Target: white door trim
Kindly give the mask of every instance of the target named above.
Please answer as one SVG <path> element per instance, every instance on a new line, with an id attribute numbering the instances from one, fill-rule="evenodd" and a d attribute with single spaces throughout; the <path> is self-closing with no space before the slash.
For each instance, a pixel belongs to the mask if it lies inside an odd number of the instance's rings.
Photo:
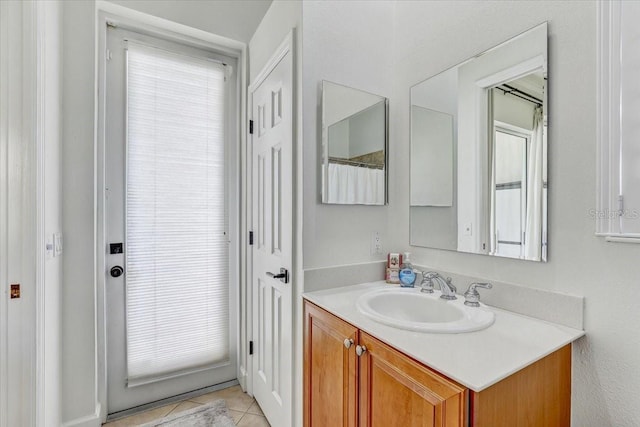
<path id="1" fill-rule="evenodd" d="M 131 9 L 104 0 L 96 0 L 96 38 L 97 42 L 95 94 L 97 102 L 96 109 L 97 113 L 95 122 L 96 136 L 95 144 L 96 150 L 95 190 L 96 198 L 94 227 L 96 235 L 95 269 L 96 297 L 96 350 L 97 358 L 96 373 L 97 379 L 95 412 L 68 423 L 68 425 L 84 425 L 105 422 L 107 414 L 106 315 L 105 282 L 106 261 L 104 256 L 106 244 L 105 235 L 105 219 L 103 214 L 105 205 L 104 177 L 105 173 L 104 139 L 105 119 L 105 99 L 104 94 L 106 70 L 106 36 L 107 22 L 114 22 L 154 33 L 176 41 L 180 41 L 215 49 L 226 55 L 234 57 L 238 60 L 238 91 L 239 95 L 238 106 L 238 139 L 236 159 L 242 158 L 241 148 L 246 146 L 246 117 L 247 44 Z M 240 231 L 239 237 L 242 247 L 244 227 L 238 225 L 235 227 Z M 242 354 L 243 349 L 241 341 L 238 345 L 238 355 Z M 240 184 L 237 182 L 237 194 L 240 194 Z M 240 163 L 237 159 L 236 170 L 240 170 Z M 239 355 L 238 366 L 239 371 L 241 359 Z M 236 210 L 241 209 L 241 204 Z"/>
<path id="2" fill-rule="evenodd" d="M 262 83 L 279 63 L 282 58 L 289 52 L 294 53 L 293 48 L 293 28 L 287 35 L 279 47 L 275 50 L 273 55 L 253 81 L 249 87 L 249 93 L 253 102 L 253 93 Z"/>
<path id="3" fill-rule="evenodd" d="M 253 120 L 252 114 L 253 108 L 253 94 L 287 54 L 291 54 L 293 67 L 292 72 L 292 170 L 294 180 L 292 206 L 292 218 L 294 222 L 292 229 L 292 266 L 291 270 L 292 278 L 292 322 L 293 350 L 291 359 L 296 365 L 296 347 L 297 343 L 295 339 L 296 326 L 298 322 L 295 317 L 298 294 L 298 282 L 302 278 L 298 275 L 297 238 L 297 187 L 295 180 L 298 159 L 297 154 L 298 150 L 297 143 L 298 139 L 297 124 L 298 115 L 297 96 L 298 91 L 297 82 L 297 58 L 295 50 L 295 28 L 292 28 L 248 88 L 249 98 L 247 109 L 249 117 Z M 253 341 L 255 334 L 253 328 L 253 290 L 251 285 L 253 280 L 252 264 L 253 260 L 252 253 L 248 248 L 248 239 L 243 239 L 242 244 L 245 248 L 243 260 L 245 261 L 245 279 L 241 283 L 244 297 L 242 301 L 245 316 L 242 320 L 241 327 L 241 337 L 244 333 L 246 340 L 240 348 L 246 361 L 246 365 L 242 367 L 245 378 L 243 378 L 245 389 L 249 395 L 253 395 L 253 361 L 249 352 L 248 341 Z M 251 137 L 249 134 L 245 151 L 243 175 L 245 186 L 243 217 L 244 230 L 247 236 L 252 227 L 252 214 L 253 210 L 252 201 L 252 155 L 251 146 L 248 142 Z M 295 386 L 296 370 L 292 376 L 293 380 L 291 385 L 292 395 L 292 408 L 295 413 L 296 401 Z"/>

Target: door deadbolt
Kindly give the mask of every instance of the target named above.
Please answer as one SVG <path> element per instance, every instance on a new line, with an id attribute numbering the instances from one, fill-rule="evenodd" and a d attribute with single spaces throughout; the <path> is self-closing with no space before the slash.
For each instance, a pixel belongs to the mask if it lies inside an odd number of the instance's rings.
<path id="1" fill-rule="evenodd" d="M 124 272 L 123 268 L 120 266 L 115 266 L 110 269 L 110 275 L 115 278 L 120 277 Z"/>

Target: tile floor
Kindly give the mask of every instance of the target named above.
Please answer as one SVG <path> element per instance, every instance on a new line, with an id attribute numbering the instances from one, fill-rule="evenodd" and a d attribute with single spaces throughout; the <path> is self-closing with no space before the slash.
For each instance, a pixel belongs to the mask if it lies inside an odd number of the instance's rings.
<path id="1" fill-rule="evenodd" d="M 170 414 L 174 414 L 183 411 L 220 399 L 225 399 L 230 415 L 238 427 L 270 427 L 259 406 L 256 401 L 241 390 L 240 386 L 232 387 L 195 397 L 179 402 L 152 409 L 104 424 L 103 427 L 115 427 L 134 426 L 160 419 Z"/>

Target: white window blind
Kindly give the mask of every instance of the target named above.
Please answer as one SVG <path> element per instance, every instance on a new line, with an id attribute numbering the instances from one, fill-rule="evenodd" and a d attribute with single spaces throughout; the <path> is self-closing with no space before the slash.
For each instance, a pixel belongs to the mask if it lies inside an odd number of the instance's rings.
<path id="1" fill-rule="evenodd" d="M 127 54 L 127 139 L 126 206 L 126 320 L 128 386 L 229 361 L 229 281 L 224 130 L 225 126 L 225 74 L 223 65 L 201 58 L 195 58 L 129 42 Z"/>

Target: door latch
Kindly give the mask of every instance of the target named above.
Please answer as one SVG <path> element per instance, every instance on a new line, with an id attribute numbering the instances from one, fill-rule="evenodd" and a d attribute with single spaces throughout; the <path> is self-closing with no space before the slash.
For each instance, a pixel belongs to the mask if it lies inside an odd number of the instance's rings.
<path id="1" fill-rule="evenodd" d="M 280 268 L 280 273 L 276 274 L 269 272 L 265 273 L 270 277 L 276 279 L 278 279 L 285 284 L 289 282 L 289 275 L 288 270 L 284 268 Z"/>

